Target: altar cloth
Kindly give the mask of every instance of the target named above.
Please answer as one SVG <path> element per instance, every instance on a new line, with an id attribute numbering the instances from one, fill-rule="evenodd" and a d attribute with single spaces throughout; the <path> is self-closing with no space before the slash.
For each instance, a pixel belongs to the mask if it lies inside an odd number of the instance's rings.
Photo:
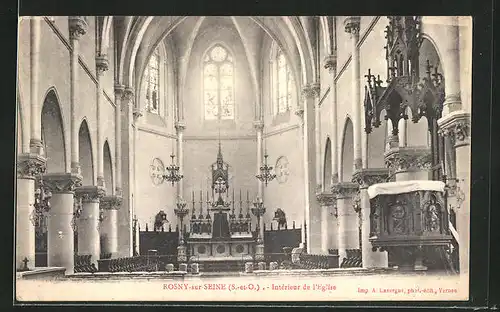
<path id="1" fill-rule="evenodd" d="M 369 186 L 367 191 L 370 199 L 375 197 L 379 195 L 388 195 L 406 193 L 425 190 L 430 191 L 435 191 L 444 192 L 445 185 L 442 181 L 422 180 L 412 180 L 408 181 L 404 181 L 392 182 L 380 183 Z"/>

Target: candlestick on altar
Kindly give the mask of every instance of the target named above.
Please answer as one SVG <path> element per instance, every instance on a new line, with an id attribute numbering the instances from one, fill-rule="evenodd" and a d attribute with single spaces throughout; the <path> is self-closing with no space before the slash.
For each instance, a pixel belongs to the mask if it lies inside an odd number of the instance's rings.
<path id="1" fill-rule="evenodd" d="M 241 188 L 239 191 L 239 198 L 240 208 L 239 217 L 241 218 L 243 217 L 242 210 L 242 199 Z"/>

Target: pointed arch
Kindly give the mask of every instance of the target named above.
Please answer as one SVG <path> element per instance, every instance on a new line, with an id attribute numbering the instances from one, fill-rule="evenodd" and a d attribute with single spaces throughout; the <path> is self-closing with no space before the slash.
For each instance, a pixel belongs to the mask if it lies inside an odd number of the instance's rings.
<path id="1" fill-rule="evenodd" d="M 50 87 L 45 96 L 41 113 L 41 127 L 42 141 L 44 148 L 47 161 L 47 173 L 58 173 L 65 172 L 67 166 L 64 130 L 63 118 L 60 107 L 60 102 L 55 87 Z"/>
<path id="2" fill-rule="evenodd" d="M 94 167 L 91 136 L 89 127 L 86 118 L 83 118 L 79 130 L 79 138 L 78 142 L 79 146 L 79 162 L 83 179 L 83 185 L 94 185 Z"/>
<path id="3" fill-rule="evenodd" d="M 354 130 L 352 121 L 349 115 L 348 117 L 347 115 L 344 125 L 342 136 L 341 154 L 340 161 L 340 181 L 345 182 L 351 182 L 352 178 L 353 171 L 354 157 Z"/>
<path id="4" fill-rule="evenodd" d="M 332 180 L 332 149 L 330 137 L 327 137 L 325 145 L 324 155 L 323 174 L 323 182 L 324 188 L 325 190 L 329 190 L 331 186 Z"/>
<path id="5" fill-rule="evenodd" d="M 107 139 L 106 139 L 102 148 L 103 148 L 103 160 L 104 168 L 103 166 L 104 180 L 107 194 L 110 195 L 112 194 L 114 189 L 115 189 L 114 184 L 114 173 L 113 168 L 112 155 L 109 143 Z"/>

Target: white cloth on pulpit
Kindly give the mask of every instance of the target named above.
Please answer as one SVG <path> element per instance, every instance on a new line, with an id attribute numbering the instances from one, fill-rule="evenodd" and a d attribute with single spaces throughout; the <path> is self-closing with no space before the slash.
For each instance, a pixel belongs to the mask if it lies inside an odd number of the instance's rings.
<path id="1" fill-rule="evenodd" d="M 435 191 L 444 192 L 445 185 L 442 181 L 422 180 L 411 180 L 409 181 L 390 182 L 375 184 L 370 186 L 367 191 L 370 199 L 375 197 L 379 195 L 386 195 L 406 193 L 425 190 L 430 191 Z"/>

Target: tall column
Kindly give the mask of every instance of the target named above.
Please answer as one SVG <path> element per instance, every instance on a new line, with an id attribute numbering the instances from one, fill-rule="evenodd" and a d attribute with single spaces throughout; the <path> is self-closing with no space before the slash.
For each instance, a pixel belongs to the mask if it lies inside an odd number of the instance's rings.
<path id="1" fill-rule="evenodd" d="M 121 198 L 116 196 L 105 196 L 100 199 L 100 209 L 102 209 L 104 213 L 104 218 L 102 222 L 101 230 L 101 234 L 104 238 L 103 240 L 102 253 L 110 253 L 112 257 L 116 256 L 118 250 L 117 221 L 117 211 L 121 204 Z"/>
<path id="2" fill-rule="evenodd" d="M 96 104 L 97 136 L 97 185 L 102 187 L 106 187 L 104 181 L 104 157 L 103 153 L 104 145 L 104 139 L 102 131 L 104 127 L 101 114 L 103 92 L 101 82 L 101 77 L 103 76 L 104 72 L 108 70 L 108 61 L 106 55 L 100 55 L 96 57 Z M 111 185 L 107 187 L 112 187 Z"/>
<path id="3" fill-rule="evenodd" d="M 263 164 L 263 132 L 264 124 L 262 120 L 254 121 L 254 128 L 256 129 L 257 141 L 257 162 L 256 175 L 260 174 L 260 168 Z M 264 197 L 264 185 L 261 180 L 257 179 L 258 186 L 257 191 L 257 197 L 263 201 Z M 262 242 L 264 238 L 264 218 L 262 215 L 259 220 L 259 234 Z"/>
<path id="4" fill-rule="evenodd" d="M 358 228 L 359 220 L 358 213 L 354 210 L 353 203 L 353 198 L 356 194 L 358 190 L 358 186 L 356 183 L 343 182 L 332 185 L 332 191 L 337 200 L 337 216 L 339 224 L 338 237 L 339 261 L 339 266 L 347 255 L 346 249 L 359 249 L 359 226 Z"/>
<path id="5" fill-rule="evenodd" d="M 31 108 L 28 117 L 30 121 L 30 150 L 32 154 L 44 155 L 43 146 L 41 139 L 41 104 L 39 96 L 39 77 L 40 57 L 41 27 L 41 17 L 32 16 L 30 20 L 30 69 L 31 67 L 30 76 L 30 104 Z"/>
<path id="6" fill-rule="evenodd" d="M 80 174 L 79 155 L 79 128 L 79 120 L 77 114 L 76 114 L 78 102 L 78 77 L 79 65 L 78 61 L 79 57 L 79 39 L 86 33 L 88 26 L 84 16 L 69 16 L 69 29 L 71 49 L 70 50 L 70 95 L 71 127 L 70 131 L 71 135 L 71 173 Z"/>
<path id="7" fill-rule="evenodd" d="M 457 230 L 459 237 L 459 246 L 460 274 L 469 274 L 469 255 L 470 225 L 470 152 L 470 113 L 463 111 L 455 111 L 438 120 L 441 135 L 450 137 L 453 143 L 456 155 L 456 165 L 457 191 L 463 192 L 463 201 L 456 211 L 456 218 Z"/>
<path id="8" fill-rule="evenodd" d="M 344 21 L 344 27 L 346 32 L 350 34 L 351 40 L 352 88 L 352 108 L 353 120 L 354 142 L 354 170 L 361 169 L 362 165 L 361 133 L 362 126 L 361 121 L 361 112 L 360 89 L 359 55 L 358 40 L 359 42 L 359 30 L 360 16 L 347 16 Z"/>
<path id="9" fill-rule="evenodd" d="M 361 140 L 362 136 L 361 133 L 362 129 L 361 114 L 360 89 L 360 69 L 359 50 L 358 46 L 360 25 L 360 16 L 347 16 L 344 21 L 345 31 L 350 34 L 351 45 L 352 91 L 352 103 L 353 123 L 354 141 L 353 139 L 354 147 L 354 170 L 361 169 L 362 167 L 362 144 Z"/>
<path id="10" fill-rule="evenodd" d="M 74 203 L 74 194 L 75 188 L 81 186 L 83 176 L 71 173 L 57 173 L 53 174 L 48 174 L 43 176 L 44 186 L 53 193 L 50 201 L 51 207 L 48 220 L 48 243 L 47 241 L 48 263 L 48 267 L 62 267 L 66 268 L 66 273 L 70 274 L 74 273 L 74 234 L 72 226 Z"/>
<path id="11" fill-rule="evenodd" d="M 98 223 L 99 225 L 99 200 L 104 196 L 105 192 L 104 188 L 97 186 L 84 186 L 75 189 L 76 197 L 82 198 L 82 212 L 78 220 L 78 251 L 79 255 L 91 255 L 91 262 L 97 266 L 97 261 L 100 257 L 100 240 Z"/>
<path id="12" fill-rule="evenodd" d="M 141 110 L 135 107 L 133 111 L 133 124 L 134 122 L 133 131 L 133 151 L 132 155 L 133 159 L 133 173 L 132 177 L 133 185 L 133 194 L 135 194 L 132 200 L 131 207 L 132 207 L 131 211 L 129 215 L 129 220 L 131 228 L 131 245 L 134 239 L 133 235 L 133 219 L 136 214 L 137 204 L 138 185 L 137 180 L 137 169 L 138 165 L 137 158 L 139 151 L 137 146 L 139 141 L 139 131 L 140 119 L 143 115 Z"/>
<path id="13" fill-rule="evenodd" d="M 120 121 L 121 129 L 120 133 L 121 147 L 121 168 L 120 166 L 122 180 L 121 184 L 123 196 L 122 197 L 122 206 L 118 212 L 118 252 L 120 256 L 127 257 L 132 256 L 132 241 L 133 243 L 132 222 L 133 198 L 135 197 L 134 193 L 133 164 L 134 151 L 133 146 L 133 130 L 132 128 L 134 103 L 133 105 L 134 90 L 127 86 L 123 91 L 123 95 L 121 101 L 121 123 Z"/>
<path id="14" fill-rule="evenodd" d="M 264 125 L 263 121 L 259 120 L 255 121 L 254 122 L 254 127 L 256 131 L 257 143 L 257 158 L 256 175 L 260 174 L 260 168 L 263 164 L 263 131 Z M 262 199 L 263 199 L 263 182 L 258 179 L 257 178 L 258 186 L 258 194 L 257 196 Z"/>
<path id="15" fill-rule="evenodd" d="M 459 45 L 460 37 L 459 39 L 458 16 L 450 16 L 446 18 L 447 24 L 442 26 L 445 34 L 442 39 L 442 54 L 441 58 L 443 65 L 443 70 L 446 81 L 445 86 L 445 100 L 443 104 L 443 116 L 444 116 L 454 111 L 458 111 L 462 108 L 460 88 L 460 55 L 459 57 L 460 49 Z"/>
<path id="16" fill-rule="evenodd" d="M 183 154 L 184 156 L 183 149 L 183 139 L 184 131 L 186 127 L 184 123 L 181 121 L 177 121 L 175 125 L 175 128 L 177 132 L 177 162 L 180 169 L 178 174 L 182 174 L 184 169 L 184 159 Z M 177 184 L 177 194 L 179 198 L 183 198 L 183 193 L 184 189 L 183 184 L 183 179 L 181 179 Z"/>
<path id="17" fill-rule="evenodd" d="M 304 111 L 303 107 L 299 106 L 294 112 L 297 117 L 298 117 L 300 126 L 300 132 L 302 145 L 301 147 L 304 152 L 306 148 L 306 146 L 304 140 L 305 127 L 304 126 Z M 301 234 L 301 242 L 299 246 L 300 248 L 304 248 L 307 246 L 306 237 L 307 239 L 306 230 L 307 230 L 306 225 L 306 209 L 304 209 L 302 217 Z M 304 178 L 305 176 L 305 171 L 304 173 Z M 306 200 L 304 200 L 305 204 Z"/>
<path id="18" fill-rule="evenodd" d="M 384 168 L 370 169 L 364 169 L 356 171 L 353 176 L 353 181 L 359 185 L 360 195 L 360 204 L 362 224 L 362 262 L 363 268 L 384 268 L 388 267 L 388 255 L 386 251 L 372 251 L 372 245 L 369 240 L 370 236 L 370 215 L 371 211 L 370 206 L 370 199 L 367 191 L 368 187 L 374 184 L 386 182 L 389 175 L 388 169 Z"/>
<path id="19" fill-rule="evenodd" d="M 28 259 L 27 266 L 29 270 L 35 268 L 35 235 L 34 216 L 35 218 L 34 202 L 35 196 L 34 191 L 35 181 L 45 170 L 45 159 L 39 155 L 33 154 L 23 154 L 18 156 L 17 163 L 17 185 L 16 194 L 17 198 L 16 221 L 16 269 L 24 269 L 24 259 Z"/>
<path id="20" fill-rule="evenodd" d="M 319 98 L 315 103 L 316 107 L 314 112 L 315 116 L 315 151 L 316 157 L 315 161 L 316 165 L 316 193 L 323 191 L 322 180 L 322 155 L 321 150 L 322 152 L 321 131 L 321 115 L 320 111 L 321 107 L 320 107 Z M 318 98 L 320 90 L 320 84 L 318 83 L 312 86 L 318 90 Z"/>
<path id="21" fill-rule="evenodd" d="M 333 194 L 324 192 L 317 194 L 317 199 L 320 205 L 321 209 L 321 254 L 329 254 L 329 250 L 332 244 L 331 241 L 331 237 L 337 237 L 336 233 L 337 227 L 335 227 L 333 222 L 334 217 L 332 215 L 331 211 L 335 200 Z"/>
<path id="22" fill-rule="evenodd" d="M 331 76 L 330 98 L 331 100 L 331 111 L 330 122 L 332 126 L 330 139 L 332 151 L 331 152 L 331 157 L 332 179 L 331 184 L 334 184 L 338 182 L 339 163 L 338 158 L 338 128 L 337 105 L 337 87 L 335 79 L 336 75 L 337 60 L 336 51 L 335 53 L 324 58 L 324 67 L 328 69 Z"/>
<path id="23" fill-rule="evenodd" d="M 316 164 L 315 115 L 316 104 L 319 94 L 319 85 L 315 84 L 305 86 L 302 92 L 305 99 L 304 110 L 304 160 L 305 210 L 306 214 L 305 218 L 307 226 L 306 240 L 307 252 L 313 253 L 321 251 L 321 240 L 320 225 L 321 219 L 319 205 L 316 199 L 316 187 L 315 183 L 316 179 Z"/>
<path id="24" fill-rule="evenodd" d="M 120 197 L 122 196 L 122 164 L 121 160 L 122 154 L 121 148 L 122 144 L 121 127 L 121 110 L 122 99 L 124 95 L 124 87 L 116 84 L 115 89 L 115 194 Z"/>

